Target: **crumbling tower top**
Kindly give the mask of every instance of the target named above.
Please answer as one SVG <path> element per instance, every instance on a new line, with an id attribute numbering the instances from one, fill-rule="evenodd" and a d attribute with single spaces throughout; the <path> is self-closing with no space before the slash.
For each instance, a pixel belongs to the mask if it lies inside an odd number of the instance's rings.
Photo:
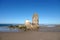
<path id="1" fill-rule="evenodd" d="M 35 12 L 32 18 L 32 23 L 38 25 L 39 24 L 39 20 L 37 12 L 36 14 Z"/>

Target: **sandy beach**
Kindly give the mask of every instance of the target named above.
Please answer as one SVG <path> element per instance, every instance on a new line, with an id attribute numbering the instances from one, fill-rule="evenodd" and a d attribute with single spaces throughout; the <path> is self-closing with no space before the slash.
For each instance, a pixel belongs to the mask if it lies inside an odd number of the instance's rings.
<path id="1" fill-rule="evenodd" d="M 0 40 L 60 40 L 60 32 L 38 32 L 35 31 L 31 32 L 0 32 Z"/>

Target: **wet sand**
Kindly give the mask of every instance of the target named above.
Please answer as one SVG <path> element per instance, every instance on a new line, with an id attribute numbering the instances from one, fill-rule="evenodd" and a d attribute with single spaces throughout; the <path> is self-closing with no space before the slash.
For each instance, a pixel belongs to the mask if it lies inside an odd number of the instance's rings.
<path id="1" fill-rule="evenodd" d="M 60 32 L 39 32 L 33 31 L 35 32 L 0 32 L 0 40 L 60 40 Z"/>

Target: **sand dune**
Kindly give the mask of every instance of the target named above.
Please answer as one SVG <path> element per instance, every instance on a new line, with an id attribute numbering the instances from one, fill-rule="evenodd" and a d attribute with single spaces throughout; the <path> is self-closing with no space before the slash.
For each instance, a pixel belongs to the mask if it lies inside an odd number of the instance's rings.
<path id="1" fill-rule="evenodd" d="M 0 32 L 0 40 L 60 40 L 60 32 Z"/>

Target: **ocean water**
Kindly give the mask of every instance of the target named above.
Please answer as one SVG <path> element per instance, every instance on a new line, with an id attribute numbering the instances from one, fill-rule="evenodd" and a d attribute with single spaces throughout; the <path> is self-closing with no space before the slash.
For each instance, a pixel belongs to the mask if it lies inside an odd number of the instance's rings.
<path id="1" fill-rule="evenodd" d="M 20 31 L 16 28 L 14 29 L 10 29 L 9 26 L 12 25 L 17 25 L 15 24 L 0 24 L 0 32 L 17 32 Z"/>
<path id="2" fill-rule="evenodd" d="M 8 26 L 13 25 L 17 25 L 15 24 L 0 24 L 0 27 Z"/>

